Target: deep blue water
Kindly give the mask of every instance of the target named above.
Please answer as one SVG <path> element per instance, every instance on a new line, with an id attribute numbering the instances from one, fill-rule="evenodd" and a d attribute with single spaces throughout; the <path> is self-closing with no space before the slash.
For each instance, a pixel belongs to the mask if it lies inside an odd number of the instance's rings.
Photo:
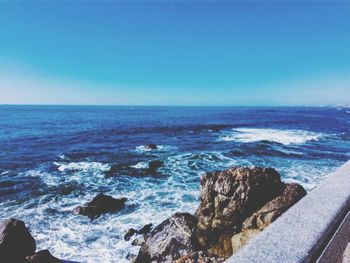
<path id="1" fill-rule="evenodd" d="M 125 107 L 79 106 L 0 106 L 0 219 L 14 217 L 24 220 L 30 228 L 40 248 L 47 248 L 58 257 L 86 262 L 129 262 L 125 258 L 128 253 L 136 253 L 138 249 L 121 238 L 130 227 L 138 227 L 148 223 L 159 223 L 176 211 L 194 212 L 198 204 L 200 174 L 207 171 L 220 170 L 233 165 L 247 165 L 268 166 L 276 168 L 286 181 L 301 183 L 309 192 L 350 157 L 350 108 L 316 107 Z M 86 218 L 72 215 L 71 210 L 76 206 L 89 200 L 100 191 L 118 197 L 128 197 L 127 208 L 120 213 L 107 214 L 92 222 Z M 147 169 L 149 161 L 159 160 L 164 163 L 156 172 Z M 156 150 L 148 151 L 141 145 L 155 143 L 160 147 Z"/>

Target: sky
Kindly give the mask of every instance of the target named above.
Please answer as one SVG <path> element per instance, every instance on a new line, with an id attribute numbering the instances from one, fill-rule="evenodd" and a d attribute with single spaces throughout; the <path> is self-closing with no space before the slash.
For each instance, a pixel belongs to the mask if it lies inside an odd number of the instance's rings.
<path id="1" fill-rule="evenodd" d="M 283 2 L 279 1 L 218 2 L 208 1 L 169 1 L 104 1 L 100 2 L 86 1 L 0 1 L 0 104 L 59 104 L 126 105 L 192 105 L 231 106 L 300 105 L 350 104 L 350 2 L 332 1 Z"/>

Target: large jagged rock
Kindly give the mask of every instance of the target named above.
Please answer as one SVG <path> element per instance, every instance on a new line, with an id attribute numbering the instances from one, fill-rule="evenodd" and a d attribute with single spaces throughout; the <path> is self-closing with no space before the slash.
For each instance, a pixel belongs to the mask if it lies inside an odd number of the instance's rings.
<path id="1" fill-rule="evenodd" d="M 63 262 L 61 261 L 53 256 L 52 256 L 48 250 L 44 250 L 37 252 L 35 255 L 29 256 L 26 257 L 26 263 L 59 263 Z"/>
<path id="2" fill-rule="evenodd" d="M 122 209 L 125 207 L 125 203 L 127 200 L 127 198 L 124 198 L 116 199 L 110 196 L 99 193 L 95 198 L 94 196 L 93 200 L 81 206 L 76 207 L 73 211 L 73 214 L 78 215 L 82 215 L 87 216 L 91 219 L 95 219 L 99 217 L 103 214 L 109 212 L 114 212 Z"/>
<path id="3" fill-rule="evenodd" d="M 283 191 L 283 184 L 278 173 L 274 169 L 268 168 L 258 168 L 234 167 L 221 172 L 206 173 L 201 179 L 201 202 L 199 207 L 196 212 L 196 216 L 198 220 L 197 228 L 195 234 L 198 243 L 204 248 L 208 249 L 212 248 L 216 253 L 223 254 L 220 248 L 224 250 L 230 250 L 231 245 L 230 238 L 241 230 L 241 226 L 244 220 L 255 211 Z"/>
<path id="4" fill-rule="evenodd" d="M 194 251 L 193 238 L 193 232 L 197 222 L 195 217 L 187 213 L 177 213 L 172 216 L 153 229 L 149 235 L 144 245 L 140 249 L 139 253 L 134 263 L 149 263 L 153 262 L 162 263 L 169 263 L 180 257 L 191 253 Z"/>
<path id="5" fill-rule="evenodd" d="M 29 231 L 26 227 L 24 222 L 16 219 L 11 218 L 3 221 L 0 227 L 0 262 L 9 262 L 17 263 L 24 262 L 26 256 L 34 254 L 36 249 L 36 244 L 34 239 L 31 235 Z"/>
<path id="6" fill-rule="evenodd" d="M 206 173 L 201 180 L 201 202 L 199 207 L 196 212 L 196 216 L 198 220 L 197 227 L 195 231 L 195 239 L 202 248 L 219 255 L 226 257 L 232 255 L 232 248 L 231 237 L 242 230 L 244 221 L 270 201 L 275 198 L 281 195 L 286 188 L 285 184 L 280 180 L 280 176 L 277 171 L 271 168 L 245 167 L 234 167 L 221 172 Z M 271 209 L 270 213 L 256 215 L 255 218 L 261 218 L 263 222 L 267 223 L 278 216 L 293 204 L 287 205 L 290 200 L 287 195 L 270 204 L 266 209 Z M 280 202 L 282 208 L 275 212 L 273 206 Z M 293 191 L 297 190 L 292 187 L 288 191 Z M 253 217 L 251 223 L 255 222 Z"/>
<path id="7" fill-rule="evenodd" d="M 267 203 L 261 208 L 255 212 L 243 222 L 242 231 L 231 238 L 232 250 L 233 253 L 240 249 L 243 246 L 248 243 L 249 240 L 260 233 L 264 229 L 281 215 L 288 209 L 306 195 L 306 191 L 301 185 L 293 183 L 294 184 L 286 184 L 284 190 L 281 195 L 275 198 Z"/>

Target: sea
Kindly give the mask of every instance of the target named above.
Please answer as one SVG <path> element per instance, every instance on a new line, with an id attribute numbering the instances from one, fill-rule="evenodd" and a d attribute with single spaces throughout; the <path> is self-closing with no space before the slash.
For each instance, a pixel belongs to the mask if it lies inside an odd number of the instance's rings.
<path id="1" fill-rule="evenodd" d="M 276 168 L 285 182 L 295 182 L 304 186 L 307 191 L 311 191 L 350 158 L 350 109 L 346 107 L 154 107 L 132 106 L 28 106 L 0 105 L 0 220 L 12 217 L 25 221 L 37 243 L 37 249 L 47 249 L 58 258 L 82 262 L 131 262 L 127 257 L 138 252 L 139 247 L 132 246 L 131 241 L 125 241 L 123 237 L 129 228 L 139 228 L 148 223 L 158 224 L 176 212 L 194 213 L 199 204 L 200 178 L 206 172 L 221 170 L 234 166 L 259 166 Z M 106 214 L 95 220 L 71 214 L 74 208 L 90 200 L 99 193 L 128 198 L 126 208 L 122 211 Z M 149 169 L 153 161 L 159 161 L 159 169 Z M 157 144 L 157 149 L 149 150 L 146 144 Z"/>

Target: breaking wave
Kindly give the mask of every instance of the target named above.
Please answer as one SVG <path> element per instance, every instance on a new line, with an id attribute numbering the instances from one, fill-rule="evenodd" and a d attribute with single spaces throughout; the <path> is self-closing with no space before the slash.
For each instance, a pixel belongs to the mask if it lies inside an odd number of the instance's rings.
<path id="1" fill-rule="evenodd" d="M 284 130 L 274 129 L 252 128 L 236 128 L 238 129 L 233 129 L 233 131 L 220 136 L 220 140 L 225 141 L 236 141 L 246 143 L 261 141 L 265 141 L 274 142 L 286 145 L 299 144 L 303 144 L 310 141 L 317 141 L 325 137 L 325 134 L 301 130 Z"/>

